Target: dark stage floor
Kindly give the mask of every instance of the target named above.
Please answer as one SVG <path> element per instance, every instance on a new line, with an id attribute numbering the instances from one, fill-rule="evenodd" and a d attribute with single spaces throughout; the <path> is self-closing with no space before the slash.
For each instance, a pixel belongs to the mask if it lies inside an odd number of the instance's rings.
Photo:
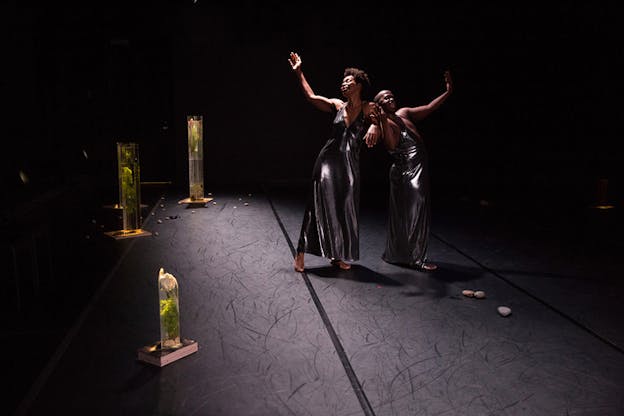
<path id="1" fill-rule="evenodd" d="M 624 327 L 622 323 L 621 226 L 616 210 L 601 211 L 587 207 L 536 207 L 448 198 L 434 202 L 430 259 L 440 266 L 434 273 L 425 273 L 388 264 L 380 260 L 385 238 L 385 195 L 362 200 L 361 258 L 350 271 L 337 271 L 321 258 L 307 255 L 306 274 L 295 273 L 292 267 L 293 245 L 297 239 L 306 195 L 301 189 L 282 186 L 212 189 L 216 204 L 193 208 L 176 203 L 187 195 L 167 190 L 150 202 L 143 227 L 154 235 L 118 241 L 94 233 L 90 245 L 102 255 L 102 264 L 83 271 L 86 278 L 99 273 L 85 303 L 70 324 L 21 331 L 15 343 L 6 381 L 19 380 L 13 395 L 20 415 L 379 415 L 585 415 L 616 416 L 624 414 Z M 176 276 L 180 284 L 181 335 L 198 341 L 199 351 L 161 368 L 137 360 L 136 350 L 159 338 L 157 276 L 160 267 Z M 488 297 L 479 300 L 462 296 L 462 289 L 482 289 Z M 511 307 L 512 315 L 503 318 L 496 312 L 499 305 Z M 30 377 L 19 369 L 29 367 Z"/>

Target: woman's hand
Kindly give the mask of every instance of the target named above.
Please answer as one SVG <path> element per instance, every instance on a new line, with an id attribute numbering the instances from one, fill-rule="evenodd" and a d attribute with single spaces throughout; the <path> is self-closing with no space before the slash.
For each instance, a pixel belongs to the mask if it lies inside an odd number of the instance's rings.
<path id="1" fill-rule="evenodd" d="M 383 111 L 380 106 L 375 103 L 370 103 L 370 110 L 369 117 L 371 124 L 364 138 L 365 141 L 368 147 L 372 147 L 377 144 L 379 140 L 383 135 L 383 124 L 387 115 Z"/>
<path id="2" fill-rule="evenodd" d="M 446 85 L 446 88 L 447 92 L 451 93 L 453 89 L 453 84 L 450 72 L 449 70 L 448 70 L 444 72 L 444 77 Z"/>
<path id="3" fill-rule="evenodd" d="M 373 125 L 377 125 L 383 131 L 383 126 L 387 119 L 388 115 L 383 111 L 382 107 L 375 103 L 371 103 L 370 107 L 371 111 L 369 115 L 370 120 Z"/>
<path id="4" fill-rule="evenodd" d="M 377 144 L 381 136 L 381 132 L 378 125 L 372 124 L 371 124 L 367 132 L 364 137 L 364 140 L 366 144 L 369 148 L 372 147 Z"/>
<path id="5" fill-rule="evenodd" d="M 302 61 L 300 57 L 297 53 L 293 52 L 291 52 L 289 58 L 289 62 L 293 71 L 298 72 L 302 71 L 301 70 Z"/>

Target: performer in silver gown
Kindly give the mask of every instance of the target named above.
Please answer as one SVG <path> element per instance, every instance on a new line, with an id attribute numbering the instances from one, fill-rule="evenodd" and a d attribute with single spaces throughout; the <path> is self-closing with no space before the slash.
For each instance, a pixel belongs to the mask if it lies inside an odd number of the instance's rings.
<path id="1" fill-rule="evenodd" d="M 330 259 L 333 265 L 347 271 L 352 266 L 344 261 L 355 261 L 359 259 L 359 203 L 360 181 L 359 155 L 363 140 L 372 147 L 376 133 L 372 133 L 365 139 L 369 125 L 375 118 L 370 116 L 379 109 L 375 104 L 362 99 L 370 83 L 368 76 L 363 70 L 355 68 L 345 69 L 341 86 L 341 92 L 346 101 L 336 98 L 328 98 L 315 94 L 303 74 L 301 66 L 302 62 L 299 54 L 291 53 L 289 61 L 306 99 L 316 108 L 334 115 L 331 135 L 319 153 L 314 166 L 312 176 L 312 183 L 301 229 L 294 266 L 295 271 L 304 272 L 304 253 L 309 253 Z"/>
<path id="2" fill-rule="evenodd" d="M 427 262 L 427 252 L 430 229 L 430 189 L 428 159 L 425 145 L 421 136 L 416 128 L 416 124 L 424 119 L 440 106 L 452 92 L 452 80 L 448 70 L 445 74 L 446 91 L 426 105 L 415 107 L 406 107 L 398 108 L 394 94 L 389 90 L 382 90 L 375 97 L 375 102 L 384 110 L 382 115 L 384 131 L 382 140 L 393 161 L 389 174 L 389 182 L 390 186 L 386 246 L 382 258 L 387 262 L 412 267 L 423 270 L 435 270 L 438 266 Z M 374 131 L 377 127 L 374 124 L 370 129 Z"/>

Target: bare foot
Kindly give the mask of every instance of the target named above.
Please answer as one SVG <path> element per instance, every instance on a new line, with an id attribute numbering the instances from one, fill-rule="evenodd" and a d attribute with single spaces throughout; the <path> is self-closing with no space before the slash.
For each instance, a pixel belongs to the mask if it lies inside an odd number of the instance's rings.
<path id="1" fill-rule="evenodd" d="M 424 263 L 420 265 L 420 267 L 421 269 L 427 271 L 432 271 L 437 269 L 437 265 L 436 265 L 432 263 Z"/>
<path id="2" fill-rule="evenodd" d="M 333 259 L 335 260 L 331 260 L 331 264 L 336 267 L 338 267 L 343 270 L 349 270 L 351 267 L 351 265 L 343 261 L 338 259 Z"/>
<path id="3" fill-rule="evenodd" d="M 304 253 L 302 252 L 296 254 L 294 262 L 294 268 L 296 272 L 303 272 L 304 270 Z"/>

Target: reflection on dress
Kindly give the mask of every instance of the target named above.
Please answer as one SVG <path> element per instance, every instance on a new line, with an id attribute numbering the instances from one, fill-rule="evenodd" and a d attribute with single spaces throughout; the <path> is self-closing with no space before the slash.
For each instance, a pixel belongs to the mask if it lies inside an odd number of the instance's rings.
<path id="1" fill-rule="evenodd" d="M 389 152 L 393 160 L 389 175 L 390 191 L 386 247 L 382 259 L 390 263 L 414 266 L 421 266 L 425 263 L 430 229 L 430 205 L 428 163 L 427 154 L 423 140 L 417 132 L 412 132 L 403 126 L 397 147 Z"/>
<path id="2" fill-rule="evenodd" d="M 368 127 L 362 113 L 348 127 L 345 122 L 345 106 L 335 114 L 331 136 L 318 155 L 313 169 L 312 184 L 304 215 L 297 251 L 309 253 L 327 258 L 354 261 L 359 259 L 359 203 L 360 181 L 359 154 L 363 137 Z"/>

